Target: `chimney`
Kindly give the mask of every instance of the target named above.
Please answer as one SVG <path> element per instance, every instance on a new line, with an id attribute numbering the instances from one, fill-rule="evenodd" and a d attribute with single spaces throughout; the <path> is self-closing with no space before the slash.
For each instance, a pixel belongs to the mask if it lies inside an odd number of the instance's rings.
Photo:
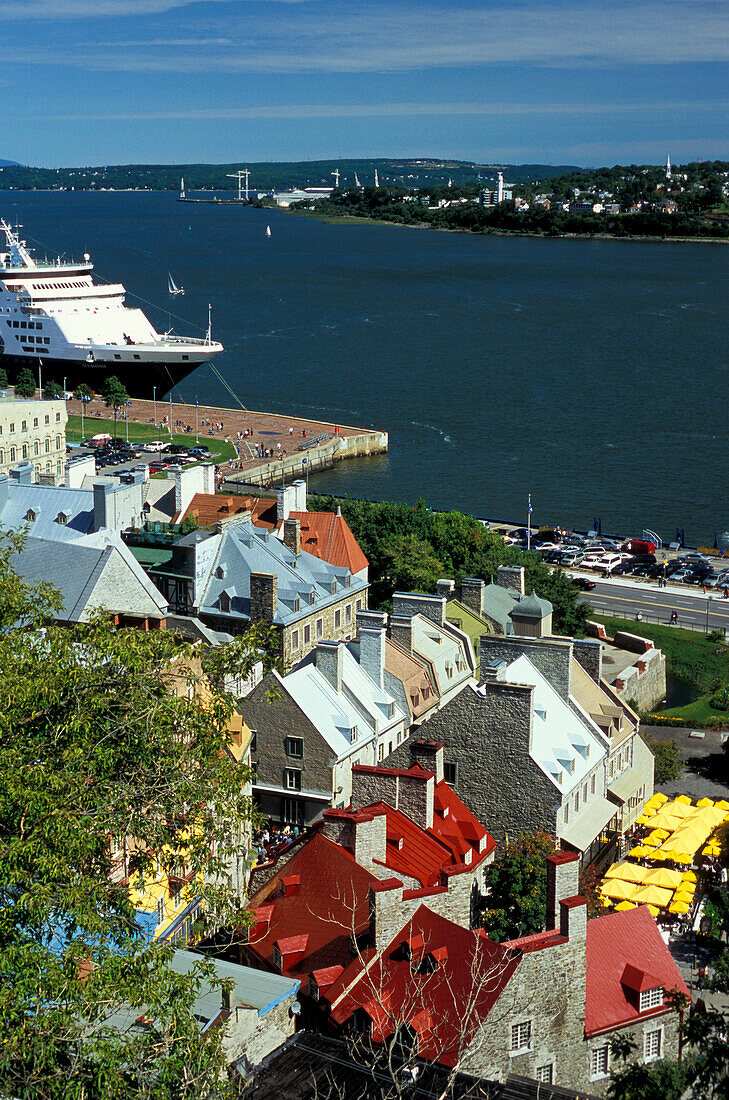
<path id="1" fill-rule="evenodd" d="M 380 690 L 384 690 L 384 681 L 386 642 L 386 615 L 371 615 L 372 620 L 379 618 L 380 622 L 361 623 L 358 615 L 359 637 L 360 650 L 359 655 L 359 664 L 377 685 Z"/>
<path id="2" fill-rule="evenodd" d="M 509 590 L 514 591 L 523 596 L 525 594 L 524 571 L 524 566 L 512 567 L 504 565 L 499 565 L 497 572 L 497 581 L 498 585 Z"/>
<path id="3" fill-rule="evenodd" d="M 300 479 L 292 483 L 292 487 L 295 491 L 294 500 L 292 510 L 299 512 L 307 512 L 307 493 L 305 480 Z"/>
<path id="4" fill-rule="evenodd" d="M 287 518 L 283 524 L 283 539 L 284 545 L 290 549 L 297 557 L 301 552 L 301 524 L 299 519 Z"/>
<path id="5" fill-rule="evenodd" d="M 480 679 L 481 683 L 498 681 L 505 681 L 508 662 L 503 658 L 495 657 L 487 660 L 486 657 L 487 650 L 485 646 L 481 651 L 480 672 Z M 492 636 L 486 634 L 485 638 L 492 637 Z"/>
<path id="6" fill-rule="evenodd" d="M 560 903 L 560 934 L 571 941 L 586 940 L 587 908 L 587 902 L 584 897 L 577 895 L 564 899 Z"/>
<path id="7" fill-rule="evenodd" d="M 409 770 L 398 773 L 398 798 L 396 808 L 411 817 L 422 829 L 429 830 L 433 828 L 434 800 L 434 788 L 435 778 L 432 773 L 425 775 L 421 772 L 415 772 Z"/>
<path id="8" fill-rule="evenodd" d="M 561 927 L 561 903 L 578 895 L 579 873 L 579 857 L 576 853 L 568 852 L 561 852 L 547 857 L 546 923 L 547 931 Z"/>
<path id="9" fill-rule="evenodd" d="M 214 463 L 204 463 L 196 469 L 201 470 L 202 484 L 202 488 L 200 491 L 208 495 L 215 495 L 215 476 L 216 468 Z"/>
<path id="10" fill-rule="evenodd" d="M 444 744 L 440 742 L 421 741 L 410 742 L 410 751 L 416 762 L 424 769 L 435 773 L 435 784 L 440 783 L 444 777 Z"/>
<path id="11" fill-rule="evenodd" d="M 449 579 L 438 579 L 436 586 L 436 591 L 437 595 L 448 599 L 453 595 L 455 587 L 454 581 Z"/>
<path id="12" fill-rule="evenodd" d="M 602 676 L 602 642 L 598 639 L 581 639 L 573 638 L 573 654 L 575 658 L 582 667 L 595 682 L 599 683 Z"/>
<path id="13" fill-rule="evenodd" d="M 481 614 L 483 609 L 483 598 L 485 585 L 483 580 L 479 578 L 464 578 L 461 584 L 461 602 L 476 613 Z"/>
<path id="14" fill-rule="evenodd" d="M 98 481 L 93 484 L 93 505 L 94 517 L 93 530 L 96 532 L 106 528 L 110 520 L 109 507 L 112 485 L 109 481 Z"/>
<path id="15" fill-rule="evenodd" d="M 284 521 L 289 518 L 291 512 L 295 510 L 294 503 L 295 505 L 296 491 L 294 485 L 289 485 L 277 489 L 277 521 Z"/>
<path id="16" fill-rule="evenodd" d="M 264 622 L 271 623 L 276 615 L 278 579 L 275 574 L 263 573 L 250 573 L 250 617 L 252 622 Z"/>
<path id="17" fill-rule="evenodd" d="M 345 646 L 343 642 L 320 641 L 316 646 L 315 655 L 315 664 L 317 669 L 339 694 L 342 690 L 344 654 Z"/>
<path id="18" fill-rule="evenodd" d="M 10 470 L 9 474 L 12 479 L 19 484 L 26 485 L 32 484 L 33 480 L 33 474 L 34 468 L 32 464 L 28 462 L 21 462 Z"/>
<path id="19" fill-rule="evenodd" d="M 390 618 L 390 636 L 392 640 L 409 654 L 412 654 L 412 625 L 411 616 L 407 615 L 399 615 L 393 614 Z"/>

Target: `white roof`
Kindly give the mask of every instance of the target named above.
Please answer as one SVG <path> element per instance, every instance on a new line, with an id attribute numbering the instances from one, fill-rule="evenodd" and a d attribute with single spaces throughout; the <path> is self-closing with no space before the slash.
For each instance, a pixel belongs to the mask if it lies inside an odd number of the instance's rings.
<path id="1" fill-rule="evenodd" d="M 531 747 L 530 756 L 545 774 L 562 793 L 567 793 L 580 783 L 606 753 L 602 738 L 590 731 L 585 721 L 561 697 L 524 654 L 508 665 L 504 678 L 509 681 L 534 686 Z"/>

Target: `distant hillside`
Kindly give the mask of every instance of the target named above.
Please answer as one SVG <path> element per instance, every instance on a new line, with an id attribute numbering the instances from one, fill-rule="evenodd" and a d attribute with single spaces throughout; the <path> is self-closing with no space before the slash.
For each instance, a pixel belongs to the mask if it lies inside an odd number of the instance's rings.
<path id="1" fill-rule="evenodd" d="M 19 166 L 18 162 L 8 160 L 4 160 L 0 159 L 0 167 L 15 166 Z"/>
<path id="2" fill-rule="evenodd" d="M 356 174 L 362 185 L 373 184 L 375 169 L 381 186 L 420 187 L 444 186 L 451 180 L 456 185 L 487 183 L 494 181 L 499 170 L 503 171 L 508 182 L 521 182 L 562 176 L 581 170 L 573 166 L 528 164 L 514 165 L 480 164 L 473 162 L 431 158 L 403 159 L 381 158 L 284 162 L 234 163 L 223 165 L 190 164 L 168 165 L 128 165 L 49 169 L 27 167 L 0 161 L 0 189 L 74 189 L 78 190 L 129 189 L 177 190 L 183 176 L 187 190 L 231 190 L 237 188 L 237 182 L 229 176 L 244 167 L 250 168 L 250 189 L 264 191 L 294 187 L 334 185 L 334 171 L 339 170 L 341 186 L 353 186 Z"/>

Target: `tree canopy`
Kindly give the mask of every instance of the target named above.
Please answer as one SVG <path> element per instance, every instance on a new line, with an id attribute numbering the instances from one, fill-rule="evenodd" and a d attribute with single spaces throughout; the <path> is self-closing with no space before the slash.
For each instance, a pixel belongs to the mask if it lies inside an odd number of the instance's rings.
<path id="1" fill-rule="evenodd" d="M 488 892 L 482 923 L 491 938 L 498 942 L 536 933 L 544 929 L 546 918 L 547 857 L 556 851 L 553 838 L 541 831 L 533 835 L 524 835 L 511 842 L 507 839 L 493 863 L 486 868 L 486 881 Z"/>
<path id="2" fill-rule="evenodd" d="M 554 610 L 554 628 L 557 633 L 580 636 L 584 634 L 588 608 L 578 600 L 576 587 L 561 570 L 552 570 L 534 553 L 526 553 L 505 543 L 501 537 L 489 531 L 474 517 L 455 511 L 444 513 L 431 511 L 422 499 L 414 507 L 401 503 L 336 500 L 332 497 L 309 497 L 310 510 L 334 511 L 338 505 L 370 563 L 370 601 L 372 606 L 386 606 L 396 590 L 434 592 L 438 577 L 447 577 L 459 582 L 467 577 L 479 577 L 488 581 L 496 576 L 499 565 L 524 565 L 527 592 L 533 589 L 552 603 Z"/>
<path id="3" fill-rule="evenodd" d="M 26 398 L 31 398 L 35 395 L 36 387 L 36 381 L 33 374 L 29 368 L 25 367 L 19 370 L 15 383 L 15 389 L 16 395 Z"/>
<path id="4" fill-rule="evenodd" d="M 103 388 L 103 398 L 107 408 L 112 408 L 114 413 L 114 434 L 116 438 L 116 427 L 117 417 L 119 409 L 124 407 L 129 399 L 129 394 L 124 386 L 116 375 L 112 375 L 105 380 Z"/>
<path id="5" fill-rule="evenodd" d="M 2 1095 L 25 1098 L 207 1097 L 228 1095 L 218 1030 L 201 1035 L 190 1006 L 201 975 L 180 976 L 169 966 L 170 950 L 147 943 L 123 879 L 114 874 L 113 841 L 123 837 L 134 838 L 129 870 L 141 891 L 165 869 L 192 868 L 206 919 L 213 927 L 245 918 L 229 877 L 236 860 L 247 859 L 240 831 L 252 808 L 245 793 L 249 772 L 231 750 L 229 724 L 233 701 L 208 681 L 199 697 L 200 671 L 195 651 L 168 632 L 115 628 L 106 618 L 69 630 L 52 622 L 61 598 L 48 584 L 26 585 L 12 567 L 22 536 L 0 535 L 0 681 L 3 697 L 0 728 L 0 1082 Z M 107 1021 L 115 1010 L 145 1021 L 144 1027 L 120 1032 Z M 227 656 L 244 672 L 247 658 L 243 646 Z"/>

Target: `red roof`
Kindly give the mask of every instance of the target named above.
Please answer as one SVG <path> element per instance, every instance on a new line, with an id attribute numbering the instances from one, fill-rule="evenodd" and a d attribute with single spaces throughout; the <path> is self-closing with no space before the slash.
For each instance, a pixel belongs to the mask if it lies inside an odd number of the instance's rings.
<path id="1" fill-rule="evenodd" d="M 461 1047 L 469 1042 L 479 1024 L 487 1015 L 502 993 L 519 963 L 519 955 L 489 939 L 483 931 L 469 931 L 421 906 L 381 954 L 355 960 L 327 992 L 326 999 L 332 1007 L 331 1020 L 343 1026 L 360 1006 L 372 1020 L 372 1040 L 381 1042 L 394 1030 L 395 1024 L 407 1021 L 419 1035 L 418 1055 L 451 1066 L 455 1064 Z M 416 955 L 404 953 L 402 944 L 416 942 L 420 936 L 423 942 Z M 430 955 L 437 963 L 436 967 L 424 965 Z"/>
<path id="2" fill-rule="evenodd" d="M 689 992 L 671 955 L 647 907 L 643 905 L 631 910 L 604 915 L 587 922 L 587 976 L 585 1022 L 585 1032 L 589 1036 L 668 1011 L 665 1006 L 640 1012 L 628 992 L 637 978 L 635 970 L 651 977 L 652 985 L 641 985 L 644 989 L 662 986 L 667 992 L 675 989 L 689 997 Z M 626 967 L 633 968 L 628 971 L 629 985 L 624 982 Z"/>
<path id="3" fill-rule="evenodd" d="M 334 513 L 314 512 L 290 512 L 290 518 L 299 519 L 301 526 L 301 549 L 333 565 L 350 569 L 352 573 L 357 573 L 368 567 L 369 563 L 346 521 L 342 516 Z"/>
<path id="4" fill-rule="evenodd" d="M 308 936 L 305 955 L 283 971 L 290 976 L 303 976 L 315 970 L 338 964 L 350 958 L 350 939 L 353 929 L 358 933 L 369 927 L 369 886 L 379 881 L 358 864 L 348 852 L 319 834 L 315 834 L 308 842 L 301 846 L 273 877 L 252 896 L 250 906 L 254 920 L 261 909 L 273 909 L 267 923 L 254 925 L 250 931 L 249 950 L 273 968 L 273 943 Z M 293 875 L 300 875 L 300 886 L 287 896 L 282 896 L 281 881 Z"/>

